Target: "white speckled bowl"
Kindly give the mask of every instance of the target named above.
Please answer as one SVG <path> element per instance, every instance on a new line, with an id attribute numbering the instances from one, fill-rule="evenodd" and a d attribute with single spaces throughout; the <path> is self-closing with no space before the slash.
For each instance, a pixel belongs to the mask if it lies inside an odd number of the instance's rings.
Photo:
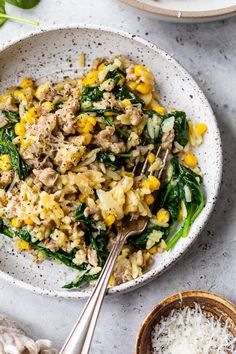
<path id="1" fill-rule="evenodd" d="M 182 23 L 193 23 L 214 21 L 227 18 L 236 15 L 236 5 L 235 0 L 189 0 L 122 0 L 121 1 L 139 10 L 144 11 L 152 17 L 157 19 L 171 22 Z"/>
<path id="2" fill-rule="evenodd" d="M 40 31 L 22 39 L 6 45 L 0 52 L 0 95 L 4 88 L 17 84 L 22 76 L 26 75 L 40 80 L 50 79 L 55 80 L 64 76 L 73 76 L 80 75 L 82 71 L 78 66 L 78 57 L 82 51 L 86 53 L 87 65 L 91 65 L 92 60 L 97 57 L 108 56 L 114 54 L 121 54 L 129 56 L 135 61 L 148 65 L 155 75 L 161 94 L 161 101 L 167 107 L 174 107 L 186 111 L 188 117 L 196 121 L 205 122 L 210 128 L 205 137 L 205 143 L 196 151 L 204 176 L 204 184 L 206 196 L 206 205 L 203 211 L 192 226 L 188 237 L 180 240 L 171 251 L 156 255 L 155 263 L 150 270 L 137 279 L 109 289 L 107 293 L 112 294 L 129 291 L 145 284 L 161 274 L 168 268 L 175 263 L 192 244 L 206 223 L 214 206 L 220 185 L 222 166 L 222 153 L 220 135 L 213 112 L 205 96 L 191 77 L 174 59 L 154 45 L 136 36 L 104 28 L 80 26 L 79 28 L 54 28 L 44 31 Z M 61 286 L 73 278 L 75 272 L 62 265 L 46 261 L 41 264 L 32 263 L 31 255 L 17 253 L 11 242 L 4 237 L 0 237 L 0 275 L 3 279 L 39 294 L 68 298 L 77 298 L 89 296 L 90 291 L 89 287 L 71 291 L 65 291 Z"/>

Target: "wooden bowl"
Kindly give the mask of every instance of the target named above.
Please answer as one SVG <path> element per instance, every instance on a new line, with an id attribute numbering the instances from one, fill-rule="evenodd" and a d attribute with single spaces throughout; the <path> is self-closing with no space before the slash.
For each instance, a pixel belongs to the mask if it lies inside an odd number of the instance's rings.
<path id="1" fill-rule="evenodd" d="M 136 344 L 136 354 L 151 354 L 152 347 L 151 346 L 151 333 L 155 325 L 160 321 L 163 316 L 167 317 L 172 310 L 174 309 L 178 310 L 182 308 L 187 306 L 194 307 L 196 303 L 200 305 L 202 309 L 210 313 L 219 318 L 219 316 L 224 323 L 227 319 L 229 322 L 229 327 L 233 335 L 236 336 L 236 307 L 230 302 L 224 298 L 216 294 L 204 291 L 187 291 L 175 294 L 167 298 L 157 305 L 148 315 L 144 321 L 139 331 Z"/>

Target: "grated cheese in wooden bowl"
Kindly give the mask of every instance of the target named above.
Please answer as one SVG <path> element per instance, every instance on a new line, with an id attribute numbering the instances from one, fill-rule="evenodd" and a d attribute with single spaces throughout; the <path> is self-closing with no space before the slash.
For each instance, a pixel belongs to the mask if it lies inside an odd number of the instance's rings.
<path id="1" fill-rule="evenodd" d="M 236 339 L 230 331 L 227 320 L 223 326 L 221 321 L 208 312 L 204 312 L 199 305 L 195 304 L 195 308 L 185 307 L 180 310 L 172 310 L 168 317 L 162 317 L 159 323 L 154 328 L 152 332 L 152 354 L 227 354 L 236 354 Z"/>

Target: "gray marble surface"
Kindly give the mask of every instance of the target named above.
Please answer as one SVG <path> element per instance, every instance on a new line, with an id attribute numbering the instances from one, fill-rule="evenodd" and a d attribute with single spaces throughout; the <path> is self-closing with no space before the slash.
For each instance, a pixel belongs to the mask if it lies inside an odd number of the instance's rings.
<path id="1" fill-rule="evenodd" d="M 163 298 L 175 292 L 190 289 L 201 289 L 216 292 L 236 302 L 236 196 L 236 186 L 235 182 L 236 168 L 235 156 L 236 122 L 235 112 L 236 92 L 236 17 L 223 21 L 205 24 L 175 24 L 160 22 L 132 9 L 127 7 L 115 0 L 41 0 L 40 6 L 32 10 L 23 11 L 7 5 L 9 12 L 40 20 L 42 27 L 60 23 L 73 24 L 82 23 L 101 24 L 122 29 L 139 35 L 155 43 L 172 55 L 189 71 L 203 89 L 212 105 L 218 120 L 222 137 L 224 152 L 224 170 L 222 187 L 216 208 L 206 227 L 191 250 L 171 269 L 162 276 L 143 288 L 127 294 L 107 298 L 102 309 L 91 350 L 92 354 L 129 354 L 134 352 L 136 332 L 147 313 Z M 0 286 L 0 311 L 21 321 L 26 330 L 35 337 L 46 337 L 52 340 L 59 348 L 79 315 L 84 304 L 84 300 L 68 301 L 37 296 L 1 281 Z M 16 39 L 21 35 L 34 30 L 30 26 L 9 22 L 0 29 L 0 46 L 10 39 Z"/>

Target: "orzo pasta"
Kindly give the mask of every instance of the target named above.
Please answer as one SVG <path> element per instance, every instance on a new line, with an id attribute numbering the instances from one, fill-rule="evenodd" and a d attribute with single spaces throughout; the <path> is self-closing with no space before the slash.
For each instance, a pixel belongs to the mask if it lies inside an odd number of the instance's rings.
<path id="1" fill-rule="evenodd" d="M 49 257 L 59 261 L 79 272 L 75 280 L 65 286 L 69 288 L 76 287 L 96 279 L 101 271 L 116 235 L 116 228 L 124 217 L 137 218 L 141 215 L 149 217 L 148 226 L 144 233 L 127 241 L 117 261 L 109 285 L 116 285 L 133 279 L 141 275 L 152 264 L 152 254 L 170 249 L 181 236 L 186 236 L 190 226 L 204 206 L 204 197 L 200 186 L 202 179 L 196 156 L 191 150 L 201 144 L 207 128 L 204 123 L 197 124 L 187 119 L 184 112 L 171 109 L 167 110 L 159 103 L 153 75 L 147 67 L 139 65 L 124 57 L 120 56 L 109 59 L 96 59 L 92 69 L 82 78 L 67 79 L 54 83 L 48 81 L 38 86 L 31 78 L 24 78 L 18 87 L 11 87 L 0 97 L 0 229 L 2 233 L 12 238 L 19 250 L 31 252 L 37 262 Z M 154 174 L 162 167 L 162 159 L 154 154 L 159 146 L 170 151 L 167 170 L 161 182 Z M 145 178 L 133 173 L 134 166 L 143 162 L 147 154 L 149 163 L 149 177 Z M 156 190 L 159 190 L 155 201 Z"/>

